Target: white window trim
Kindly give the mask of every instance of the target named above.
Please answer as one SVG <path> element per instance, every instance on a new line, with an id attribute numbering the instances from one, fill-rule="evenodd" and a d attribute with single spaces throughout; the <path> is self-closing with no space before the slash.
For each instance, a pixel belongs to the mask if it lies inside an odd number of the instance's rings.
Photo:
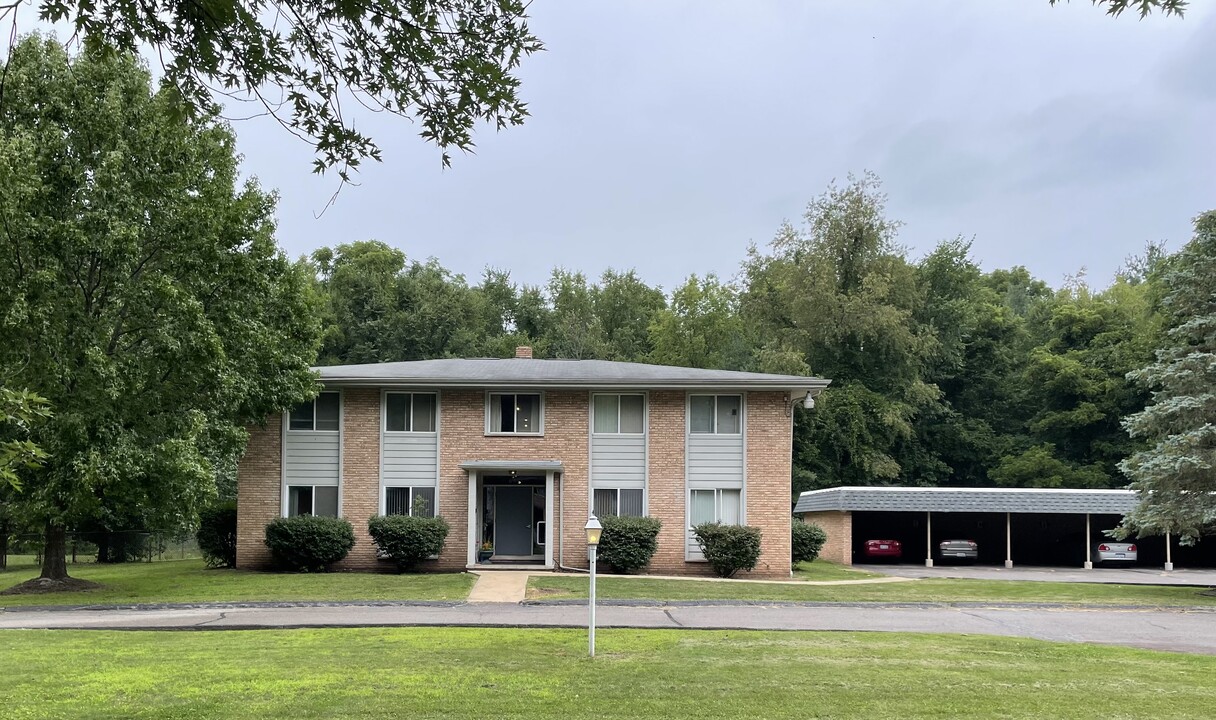
<path id="1" fill-rule="evenodd" d="M 589 515 L 594 513 L 594 489 L 612 489 L 611 480 L 602 486 L 593 478 L 594 466 L 594 441 L 596 437 L 619 437 L 621 433 L 594 433 L 594 396 L 598 394 L 619 395 L 641 395 L 643 399 L 643 430 L 642 434 L 644 451 L 642 488 L 643 494 L 643 517 L 649 517 L 650 440 L 649 434 L 650 392 L 645 390 L 621 391 L 606 393 L 599 393 L 592 391 L 588 393 L 587 458 L 588 466 L 588 500 L 587 511 Z M 635 434 L 625 434 L 626 437 L 639 437 Z M 618 488 L 626 486 L 614 486 Z"/>
<path id="2" fill-rule="evenodd" d="M 337 515 L 333 517 L 341 517 L 341 491 L 339 487 L 335 485 L 321 485 L 302 483 L 286 484 L 284 491 L 284 496 L 285 500 L 284 505 L 283 517 L 292 517 L 288 515 L 290 501 L 289 492 L 290 488 L 311 488 L 313 496 L 313 509 L 315 510 L 316 501 L 315 497 L 317 488 L 326 488 L 333 487 L 338 489 Z M 315 513 L 309 513 L 309 515 L 315 515 Z"/>
<path id="3" fill-rule="evenodd" d="M 545 392 L 532 390 L 524 391 L 517 391 L 509 390 L 500 390 L 486 391 L 484 403 L 484 434 L 488 436 L 511 437 L 543 437 L 545 433 L 545 421 L 546 401 Z M 536 395 L 539 399 L 538 428 L 536 432 L 514 432 L 491 431 L 491 403 L 494 395 Z"/>
<path id="4" fill-rule="evenodd" d="M 442 439 L 442 411 L 443 393 L 439 389 L 383 388 L 380 394 L 380 425 L 381 439 L 379 443 L 378 472 L 378 514 L 382 516 L 386 514 L 387 504 L 387 487 L 427 487 L 423 484 L 415 483 L 411 485 L 387 484 L 384 477 L 385 462 L 384 458 L 385 446 L 383 434 L 407 434 L 425 436 L 435 435 L 436 451 L 436 458 L 434 479 L 435 495 L 435 517 L 440 516 L 441 511 L 440 474 Z M 411 431 L 387 431 L 387 395 L 391 393 L 414 394 L 433 394 L 435 398 L 435 431 L 430 433 L 418 433 Z"/>
<path id="5" fill-rule="evenodd" d="M 323 390 L 311 401 L 313 410 L 313 427 L 309 429 L 292 429 L 290 425 L 290 419 L 293 408 L 289 408 L 284 411 L 284 427 L 287 432 L 296 433 L 340 433 L 342 426 L 342 394 L 340 390 Z M 338 415 L 338 422 L 339 426 L 338 430 L 316 430 L 316 400 L 323 394 L 329 393 L 336 394 L 339 396 Z"/>
<path id="6" fill-rule="evenodd" d="M 613 437 L 617 436 L 636 437 L 643 437 L 647 435 L 649 406 L 647 394 L 643 392 L 592 392 L 590 403 L 590 421 L 591 435 Z M 595 401 L 596 397 L 618 397 L 617 424 L 618 432 L 604 432 L 595 430 Z M 621 412 L 619 398 L 624 396 L 641 397 L 643 406 L 642 431 L 636 432 L 620 432 L 621 422 Z"/>
<path id="7" fill-rule="evenodd" d="M 338 431 L 290 430 L 290 409 L 286 409 L 281 413 L 280 460 L 280 517 L 288 517 L 288 487 L 306 485 L 289 485 L 287 475 L 287 445 L 286 438 L 289 433 L 306 433 L 310 434 L 321 433 L 335 433 L 338 437 L 338 474 L 336 486 L 338 490 L 337 517 L 344 517 L 344 483 L 343 472 L 344 450 L 344 433 L 345 395 L 341 388 L 329 389 L 321 392 L 335 392 L 339 395 L 338 412 Z M 314 402 L 314 428 L 315 426 L 315 400 Z"/>
<path id="8" fill-rule="evenodd" d="M 722 435 L 729 436 L 742 435 L 744 431 L 743 419 L 745 402 L 745 395 L 741 393 L 720 392 L 722 393 L 688 393 L 687 408 L 688 415 L 687 432 L 691 435 Z M 707 433 L 703 432 L 693 432 L 691 416 L 692 401 L 693 397 L 712 397 L 714 401 L 713 412 L 711 416 L 713 421 L 713 430 Z M 739 397 L 739 430 L 735 432 L 718 432 L 718 400 L 722 397 Z"/>
<path id="9" fill-rule="evenodd" d="M 748 393 L 741 389 L 737 390 L 723 389 L 715 391 L 688 392 L 685 398 L 685 459 L 684 466 L 685 506 L 684 511 L 685 527 L 685 562 L 707 562 L 703 559 L 693 558 L 688 551 L 689 540 L 692 536 L 691 511 L 691 490 L 720 489 L 739 489 L 741 506 L 740 511 L 740 525 L 748 525 L 748 470 Z M 740 431 L 737 435 L 741 437 L 743 452 L 743 468 L 741 484 L 736 488 L 731 485 L 693 485 L 690 481 L 688 471 L 688 453 L 689 439 L 695 434 L 691 432 L 691 398 L 695 395 L 711 395 L 715 397 L 715 430 L 716 428 L 716 397 L 722 395 L 736 395 L 740 397 Z M 709 436 L 709 433 L 696 433 L 697 436 Z M 723 437 L 733 437 L 737 434 L 722 434 Z M 715 508 L 716 514 L 718 510 L 716 503 Z"/>
<path id="10" fill-rule="evenodd" d="M 398 434 L 433 435 L 438 434 L 439 396 L 438 391 L 429 391 L 397 390 L 383 390 L 381 401 L 381 429 L 383 433 Z M 387 423 L 388 419 L 388 413 L 387 400 L 389 395 L 410 395 L 409 412 L 409 424 L 410 430 L 390 430 Z M 432 395 L 435 399 L 435 413 L 434 424 L 435 430 L 429 431 L 415 431 L 413 395 Z"/>
<path id="11" fill-rule="evenodd" d="M 594 513 L 594 496 L 596 492 L 603 491 L 611 491 L 616 492 L 617 516 L 620 516 L 619 512 L 621 505 L 620 494 L 623 490 L 640 491 L 642 494 L 642 508 L 643 514 L 639 516 L 623 516 L 621 517 L 647 517 L 647 491 L 645 487 L 613 486 L 601 486 L 592 487 L 590 492 L 591 506 L 591 512 Z"/>

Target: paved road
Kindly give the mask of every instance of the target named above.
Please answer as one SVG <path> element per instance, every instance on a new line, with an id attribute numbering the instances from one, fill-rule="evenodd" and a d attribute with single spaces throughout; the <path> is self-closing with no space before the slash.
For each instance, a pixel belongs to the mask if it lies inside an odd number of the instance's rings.
<path id="1" fill-rule="evenodd" d="M 1003 567 L 958 565 L 938 565 L 932 568 L 925 567 L 921 564 L 867 564 L 854 566 L 858 569 L 900 577 L 915 578 L 960 578 L 998 580 L 1024 580 L 1035 581 L 1204 586 L 1216 586 L 1216 569 L 1176 569 L 1168 573 L 1159 568 L 1138 567 L 1132 568 L 1105 567 L 1086 570 L 1079 568 L 1039 567 L 1026 566 L 1007 569 Z"/>
<path id="2" fill-rule="evenodd" d="M 1002 635 L 1057 641 L 1087 642 L 1216 655 L 1216 611 L 1201 609 L 1186 610 L 1085 608 L 859 605 L 645 606 L 605 606 L 598 609 L 598 624 L 602 627 L 795 630 L 855 630 Z M 396 626 L 475 626 L 586 627 L 585 605 L 522 605 L 505 602 L 448 606 L 388 605 L 341 605 L 284 607 L 176 608 L 149 610 L 0 611 L 0 629 L 27 628 L 127 629 L 173 629 L 184 630 L 315 627 Z"/>

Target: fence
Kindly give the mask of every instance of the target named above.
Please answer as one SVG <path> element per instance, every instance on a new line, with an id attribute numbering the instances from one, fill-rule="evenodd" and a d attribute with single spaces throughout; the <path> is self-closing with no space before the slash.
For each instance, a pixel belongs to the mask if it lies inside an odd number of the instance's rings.
<path id="1" fill-rule="evenodd" d="M 119 531 L 115 532 L 90 532 L 68 533 L 65 546 L 65 560 L 72 564 L 103 562 L 150 562 L 201 557 L 194 535 L 167 531 Z M 41 565 L 45 539 L 39 534 L 23 534 L 10 537 L 6 547 L 0 547 L 0 570 L 12 565 Z"/>

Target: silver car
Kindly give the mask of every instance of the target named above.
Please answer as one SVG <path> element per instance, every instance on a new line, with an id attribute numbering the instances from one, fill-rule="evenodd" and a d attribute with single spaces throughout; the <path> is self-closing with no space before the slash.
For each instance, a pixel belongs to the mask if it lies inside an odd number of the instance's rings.
<path id="1" fill-rule="evenodd" d="M 1095 562 L 1099 564 L 1108 563 L 1118 563 L 1133 564 L 1137 562 L 1137 546 L 1133 543 L 1104 541 L 1095 545 L 1093 557 Z"/>
<path id="2" fill-rule="evenodd" d="M 946 560 L 958 560 L 970 562 L 975 562 L 978 558 L 978 545 L 975 541 L 966 539 L 948 539 L 939 543 L 938 549 L 939 559 Z"/>

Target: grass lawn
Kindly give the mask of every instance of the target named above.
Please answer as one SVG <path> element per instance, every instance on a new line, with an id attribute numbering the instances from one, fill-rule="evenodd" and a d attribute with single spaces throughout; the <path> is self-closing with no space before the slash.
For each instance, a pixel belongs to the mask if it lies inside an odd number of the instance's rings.
<path id="1" fill-rule="evenodd" d="M 150 563 L 98 564 L 69 565 L 69 575 L 102 583 L 104 588 L 85 592 L 36 595 L 0 595 L 0 608 L 35 605 L 126 604 L 140 603 L 227 601 L 386 600 L 464 600 L 476 578 L 466 573 L 399 575 L 364 573 L 287 574 L 207 569 L 201 560 L 175 560 Z M 0 572 L 0 590 L 39 575 L 38 568 L 27 565 Z"/>
<path id="2" fill-rule="evenodd" d="M 800 586 L 792 584 L 730 583 L 681 580 L 605 578 L 597 579 L 597 596 L 602 599 L 820 601 L 831 602 L 943 602 L 958 601 L 1084 603 L 1151 606 L 1216 606 L 1216 597 L 1205 595 L 1198 588 L 1077 583 L 997 581 L 960 579 L 928 579 L 897 583 L 825 586 Z M 530 599 L 586 598 L 588 589 L 587 577 L 542 577 L 530 577 L 528 593 Z"/>
<path id="3" fill-rule="evenodd" d="M 1087 645 L 1004 638 L 899 634 L 602 630 L 598 636 L 598 658 L 586 659 L 586 633 L 577 630 L 415 628 L 196 632 L 0 631 L 0 704 L 7 720 L 58 718 L 353 718 L 440 717 L 668 718 L 677 717 L 752 718 L 1067 717 L 1188 718 L 1209 716 L 1216 701 L 1216 658 Z"/>
<path id="4" fill-rule="evenodd" d="M 822 560 L 798 563 L 794 568 L 794 580 L 823 581 L 855 580 L 886 577 L 880 574 L 855 569 L 835 563 Z"/>

